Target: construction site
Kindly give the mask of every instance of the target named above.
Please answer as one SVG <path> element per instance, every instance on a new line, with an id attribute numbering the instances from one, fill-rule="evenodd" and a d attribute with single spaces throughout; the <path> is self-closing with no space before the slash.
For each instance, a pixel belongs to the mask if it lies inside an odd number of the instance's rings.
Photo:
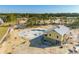
<path id="1" fill-rule="evenodd" d="M 50 42 L 48 42 L 52 39 L 48 39 L 48 41 L 44 40 L 44 36 L 48 31 L 49 33 L 49 29 L 50 30 L 52 34 L 53 34 L 51 30 L 52 29 L 56 29 L 57 26 L 53 25 L 55 26 L 51 25 L 47 25 L 49 26 L 42 26 L 30 28 L 20 29 L 15 29 L 15 27 L 12 27 L 10 30 L 10 31 L 4 41 L 0 46 L 0 52 L 1 54 L 5 53 L 10 54 L 66 54 L 79 53 L 79 45 L 78 47 L 79 43 L 79 29 L 69 29 L 68 27 L 68 32 L 69 32 L 68 34 L 67 31 L 65 32 L 65 28 L 61 28 L 64 29 L 64 32 L 63 30 L 59 31 L 58 33 L 60 34 L 61 33 L 62 34 L 66 34 L 67 33 L 67 35 L 64 41 L 64 42 L 60 40 L 62 39 L 57 39 L 59 40 L 61 44 L 59 45 L 57 41 L 54 41 L 53 44 Z M 61 25 L 60 27 L 64 26 L 65 25 Z M 55 32 L 54 36 L 56 34 Z M 62 31 L 62 33 L 60 32 Z"/>

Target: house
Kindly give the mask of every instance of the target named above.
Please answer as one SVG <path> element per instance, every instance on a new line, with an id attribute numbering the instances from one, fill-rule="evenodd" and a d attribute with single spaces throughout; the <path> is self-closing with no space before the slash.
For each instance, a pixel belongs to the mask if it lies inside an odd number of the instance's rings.
<path id="1" fill-rule="evenodd" d="M 0 17 L 0 25 L 4 23 L 4 22 Z"/>
<path id="2" fill-rule="evenodd" d="M 21 18 L 17 18 L 17 23 L 22 24 L 26 23 L 28 19 L 28 18 L 23 17 Z"/>
<path id="3" fill-rule="evenodd" d="M 23 17 L 21 18 L 17 18 L 17 24 L 13 27 L 16 29 L 23 29 L 27 26 L 26 25 L 28 18 Z"/>
<path id="4" fill-rule="evenodd" d="M 67 27 L 63 25 L 57 25 L 59 26 L 55 26 L 57 27 L 53 29 L 48 31 L 48 32 L 44 34 L 44 40 L 47 40 L 53 43 L 54 43 L 57 42 L 55 43 L 60 42 L 65 42 L 66 39 L 68 39 L 67 33 L 68 35 L 70 33 L 70 29 Z"/>

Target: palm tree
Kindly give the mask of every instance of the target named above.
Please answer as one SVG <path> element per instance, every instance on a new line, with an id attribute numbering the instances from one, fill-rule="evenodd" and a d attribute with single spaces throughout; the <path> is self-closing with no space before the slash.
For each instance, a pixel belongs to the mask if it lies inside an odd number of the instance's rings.
<path id="1" fill-rule="evenodd" d="M 39 24 L 45 24 L 45 16 L 42 14 L 40 14 L 36 17 L 38 18 L 38 22 L 41 22 Z M 43 20 L 43 23 L 42 22 Z"/>
<path id="2" fill-rule="evenodd" d="M 32 26 L 32 22 L 31 18 L 29 18 L 26 23 L 26 26 Z"/>
<path id="3" fill-rule="evenodd" d="M 31 26 L 38 25 L 37 18 L 36 17 L 32 17 L 28 19 L 27 24 L 27 25 Z"/>
<path id="4" fill-rule="evenodd" d="M 57 19 L 55 15 L 52 20 L 54 21 L 54 25 L 55 23 L 55 22 Z"/>
<path id="5" fill-rule="evenodd" d="M 49 20 L 48 14 L 43 14 L 42 16 L 43 24 L 46 25 L 46 21 Z"/>
<path id="6" fill-rule="evenodd" d="M 60 18 L 60 24 L 64 24 L 64 17 L 62 15 Z"/>
<path id="7" fill-rule="evenodd" d="M 37 18 L 35 17 L 33 17 L 31 18 L 34 25 L 37 25 Z"/>
<path id="8" fill-rule="evenodd" d="M 53 18 L 51 15 L 49 18 L 50 22 L 50 24 L 53 24 L 53 20 L 52 22 Z"/>
<path id="9" fill-rule="evenodd" d="M 64 23 L 67 24 L 68 20 L 66 16 L 64 16 L 63 19 L 64 19 Z"/>

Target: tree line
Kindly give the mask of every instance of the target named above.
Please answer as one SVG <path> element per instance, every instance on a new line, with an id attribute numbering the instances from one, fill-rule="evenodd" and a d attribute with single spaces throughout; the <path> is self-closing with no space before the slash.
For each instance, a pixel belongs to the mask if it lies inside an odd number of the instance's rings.
<path id="1" fill-rule="evenodd" d="M 41 25 L 46 25 L 47 23 L 45 22 L 49 20 L 50 22 L 50 24 L 55 24 L 56 17 L 58 17 L 62 20 L 60 20 L 62 24 L 63 20 L 65 24 L 70 20 L 66 18 L 69 17 L 76 17 L 78 18 L 74 20 L 76 21 L 72 24 L 66 24 L 69 26 L 78 26 L 79 20 L 79 13 L 45 13 L 43 14 L 39 13 L 41 14 L 28 13 L 3 13 L 5 14 L 0 14 L 0 18 L 2 18 L 4 22 L 8 22 L 17 21 L 17 18 L 21 18 L 24 17 L 28 18 L 28 20 L 26 24 L 28 26 L 40 25 L 43 24 Z"/>

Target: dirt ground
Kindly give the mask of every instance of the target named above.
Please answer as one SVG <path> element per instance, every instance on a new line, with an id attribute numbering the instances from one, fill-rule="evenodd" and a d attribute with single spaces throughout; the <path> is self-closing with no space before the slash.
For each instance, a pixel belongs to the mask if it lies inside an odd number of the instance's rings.
<path id="1" fill-rule="evenodd" d="M 9 35 L 8 33 L 8 36 L 6 40 L 0 47 L 0 53 L 3 54 L 68 54 L 69 53 L 68 49 L 72 49 L 74 45 L 73 44 L 69 44 L 65 45 L 67 44 L 63 45 L 63 48 L 60 48 L 60 46 L 53 46 L 45 48 L 44 48 L 30 47 L 30 45 L 29 47 L 30 43 L 28 39 L 23 39 L 18 36 L 18 32 L 22 31 L 20 29 L 18 30 L 13 30 L 12 33 L 11 31 Z M 44 27 L 43 26 L 43 28 L 44 28 Z M 47 28 L 47 27 L 46 26 L 46 28 Z"/>

